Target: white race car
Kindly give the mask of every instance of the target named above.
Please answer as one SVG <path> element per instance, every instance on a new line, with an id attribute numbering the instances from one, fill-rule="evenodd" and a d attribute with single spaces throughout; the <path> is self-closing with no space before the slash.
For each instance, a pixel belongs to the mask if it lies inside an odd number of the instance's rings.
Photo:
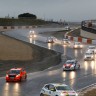
<path id="1" fill-rule="evenodd" d="M 52 37 L 48 37 L 46 42 L 49 43 L 54 43 L 54 38 Z"/>
<path id="2" fill-rule="evenodd" d="M 93 52 L 94 53 L 96 53 L 96 47 L 94 46 L 89 46 L 88 49 L 89 50 Z"/>
<path id="3" fill-rule="evenodd" d="M 63 66 L 63 71 L 68 70 L 73 70 L 80 69 L 80 65 L 77 60 L 67 60 Z"/>
<path id="4" fill-rule="evenodd" d="M 88 50 L 85 54 L 84 58 L 85 62 L 87 60 L 94 60 L 94 55 L 92 51 Z"/>
<path id="5" fill-rule="evenodd" d="M 40 94 L 40 96 L 78 96 L 78 94 L 72 89 L 67 85 L 65 84 L 53 83 L 48 84 L 44 85 L 44 86 L 41 91 Z"/>
<path id="6" fill-rule="evenodd" d="M 65 29 L 66 30 L 70 30 L 71 29 L 70 26 L 66 26 Z"/>
<path id="7" fill-rule="evenodd" d="M 35 31 L 31 31 L 30 29 L 29 36 L 31 38 L 35 38 L 36 36 Z"/>
<path id="8" fill-rule="evenodd" d="M 83 48 L 83 45 L 79 42 L 75 42 L 73 46 L 73 48 Z"/>
<path id="9" fill-rule="evenodd" d="M 63 39 L 62 42 L 62 44 L 66 44 L 64 45 L 70 44 L 70 41 L 67 39 Z"/>

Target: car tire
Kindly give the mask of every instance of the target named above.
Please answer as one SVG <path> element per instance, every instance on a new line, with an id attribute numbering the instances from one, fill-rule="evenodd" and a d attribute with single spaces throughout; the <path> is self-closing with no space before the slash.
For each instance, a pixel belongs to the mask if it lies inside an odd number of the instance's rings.
<path id="1" fill-rule="evenodd" d="M 25 80 L 27 80 L 27 75 L 25 75 Z"/>
<path id="2" fill-rule="evenodd" d="M 43 92 L 42 94 L 41 92 L 40 96 L 44 96 Z"/>
<path id="3" fill-rule="evenodd" d="M 8 82 L 7 79 L 6 82 Z"/>
<path id="4" fill-rule="evenodd" d="M 64 68 L 63 71 L 65 71 Z"/>
<path id="5" fill-rule="evenodd" d="M 22 77 L 20 77 L 20 83 L 22 81 Z"/>
<path id="6" fill-rule="evenodd" d="M 86 61 L 85 58 L 84 61 Z"/>

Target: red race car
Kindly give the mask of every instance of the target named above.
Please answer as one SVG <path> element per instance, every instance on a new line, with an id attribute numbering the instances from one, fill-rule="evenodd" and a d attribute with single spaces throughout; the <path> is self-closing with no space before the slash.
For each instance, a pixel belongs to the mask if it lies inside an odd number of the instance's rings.
<path id="1" fill-rule="evenodd" d="M 6 82 L 13 81 L 19 81 L 26 80 L 27 79 L 27 75 L 26 71 L 22 68 L 13 68 L 9 70 L 6 75 Z"/>

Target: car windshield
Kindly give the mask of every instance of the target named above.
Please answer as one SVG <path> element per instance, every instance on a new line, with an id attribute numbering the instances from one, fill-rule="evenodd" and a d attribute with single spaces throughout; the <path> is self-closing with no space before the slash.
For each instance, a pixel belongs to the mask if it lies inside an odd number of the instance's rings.
<path id="1" fill-rule="evenodd" d="M 64 39 L 64 41 L 68 41 L 68 39 Z"/>
<path id="2" fill-rule="evenodd" d="M 80 43 L 79 42 L 75 42 L 75 45 L 80 45 Z"/>
<path id="3" fill-rule="evenodd" d="M 67 61 L 66 64 L 73 64 L 75 63 L 71 61 Z"/>
<path id="4" fill-rule="evenodd" d="M 51 37 L 48 37 L 48 39 L 51 39 Z"/>
<path id="5" fill-rule="evenodd" d="M 87 53 L 84 55 L 92 55 L 92 53 Z"/>
<path id="6" fill-rule="evenodd" d="M 8 74 L 20 74 L 20 70 L 10 70 Z"/>
<path id="7" fill-rule="evenodd" d="M 68 86 L 57 86 L 56 89 L 59 90 L 73 90 Z"/>
<path id="8" fill-rule="evenodd" d="M 95 47 L 89 47 L 89 49 L 95 49 Z"/>

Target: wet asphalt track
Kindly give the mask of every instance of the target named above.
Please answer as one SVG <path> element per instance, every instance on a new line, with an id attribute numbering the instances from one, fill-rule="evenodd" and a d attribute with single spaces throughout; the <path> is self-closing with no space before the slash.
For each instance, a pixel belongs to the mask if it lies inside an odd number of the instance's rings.
<path id="1" fill-rule="evenodd" d="M 74 50 L 72 47 L 72 43 L 70 46 L 66 46 L 59 44 L 48 45 L 48 44 L 43 42 L 37 41 L 31 41 L 31 42 L 37 45 L 45 47 L 49 49 L 52 49 L 62 53 L 62 59 L 63 57 L 63 56 L 67 55 L 68 57 L 75 58 L 80 62 L 81 68 L 80 70 L 74 71 L 62 71 L 62 64 L 63 64 L 65 60 L 63 60 L 63 58 L 61 64 L 53 68 L 50 68 L 46 70 L 39 72 L 32 73 L 28 74 L 28 80 L 20 83 L 17 82 L 13 83 L 7 83 L 5 82 L 5 78 L 0 78 L 0 96 L 39 96 L 40 91 L 43 85 L 47 83 L 57 82 L 69 84 L 67 85 L 71 86 L 74 90 L 78 90 L 91 84 L 96 82 L 96 60 L 94 61 L 90 61 L 86 62 L 83 60 L 84 54 L 88 45 L 84 45 L 84 48 L 79 50 Z M 6 34 L 8 34 L 18 39 L 23 40 L 29 42 L 30 42 L 28 35 L 28 30 L 18 30 L 18 33 L 16 30 Z"/>

